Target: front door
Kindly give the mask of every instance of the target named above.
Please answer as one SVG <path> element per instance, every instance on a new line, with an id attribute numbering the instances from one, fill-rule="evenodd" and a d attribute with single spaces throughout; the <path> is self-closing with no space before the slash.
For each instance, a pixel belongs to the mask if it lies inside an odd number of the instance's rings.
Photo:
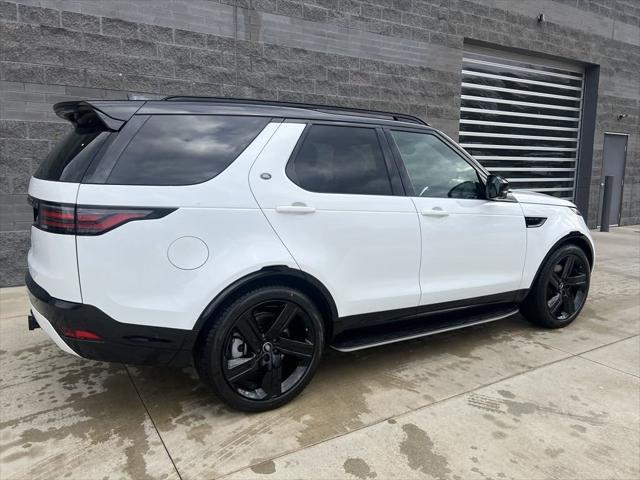
<path id="1" fill-rule="evenodd" d="M 388 133 L 405 179 L 405 186 L 418 211 L 421 225 L 422 245 L 420 284 L 422 291 L 420 305 L 427 305 L 476 298 L 478 303 L 488 300 L 508 299 L 520 286 L 526 250 L 526 228 L 521 207 L 515 200 L 491 201 L 484 198 L 484 187 L 476 169 L 439 134 L 391 129 Z"/>
<path id="2" fill-rule="evenodd" d="M 419 274 L 421 244 L 418 219 L 412 201 L 392 186 L 389 170 L 396 167 L 390 156 L 383 153 L 384 138 L 381 130 L 374 127 L 292 123 L 281 124 L 254 164 L 249 175 L 250 186 L 259 204 L 271 225 L 300 268 L 322 282 L 332 294 L 341 317 L 417 306 L 420 297 Z"/>
<path id="3" fill-rule="evenodd" d="M 610 207 L 610 223 L 614 225 L 619 225 L 621 213 L 622 196 L 626 158 L 627 142 L 628 136 L 624 134 L 605 134 L 603 153 L 604 165 L 604 176 L 613 176 L 613 188 Z"/>

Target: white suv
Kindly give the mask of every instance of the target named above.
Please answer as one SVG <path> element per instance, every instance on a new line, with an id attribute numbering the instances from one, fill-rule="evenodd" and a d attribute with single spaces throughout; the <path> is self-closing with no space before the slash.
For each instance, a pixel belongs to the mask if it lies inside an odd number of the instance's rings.
<path id="1" fill-rule="evenodd" d="M 521 310 L 528 319 L 547 328 L 563 327 L 574 320 L 585 303 L 594 256 L 592 239 L 576 207 L 567 200 L 535 193 L 509 191 L 507 181 L 489 173 L 452 140 L 413 116 L 315 105 L 208 98 L 172 97 L 155 101 L 87 101 L 58 103 L 53 110 L 75 127 L 43 163 L 28 187 L 34 213 L 27 279 L 32 308 L 28 327 L 41 327 L 66 352 L 87 358 L 119 362 L 182 365 L 194 362 L 203 380 L 230 406 L 247 411 L 269 410 L 288 402 L 309 383 L 326 345 L 345 352 L 502 319 Z"/>

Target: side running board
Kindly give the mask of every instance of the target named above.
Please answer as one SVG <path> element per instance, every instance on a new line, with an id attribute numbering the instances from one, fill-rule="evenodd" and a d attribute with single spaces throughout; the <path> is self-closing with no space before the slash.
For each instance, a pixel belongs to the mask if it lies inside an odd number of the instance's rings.
<path id="1" fill-rule="evenodd" d="M 471 315 L 457 314 L 430 315 L 410 322 L 399 322 L 367 328 L 363 328 L 339 335 L 330 347 L 341 352 L 350 352 L 423 337 L 500 320 L 519 313 L 519 308 L 514 305 L 503 305 L 481 313 L 476 313 Z"/>

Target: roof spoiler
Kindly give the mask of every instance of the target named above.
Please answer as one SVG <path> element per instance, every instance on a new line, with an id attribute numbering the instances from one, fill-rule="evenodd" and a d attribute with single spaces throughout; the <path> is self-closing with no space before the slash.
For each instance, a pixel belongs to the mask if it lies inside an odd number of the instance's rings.
<path id="1" fill-rule="evenodd" d="M 69 101 L 56 103 L 53 108 L 56 115 L 72 123 L 78 132 L 86 131 L 101 130 L 118 131 L 135 113 L 145 102 L 143 101 L 107 101 L 97 100 L 95 101 Z"/>

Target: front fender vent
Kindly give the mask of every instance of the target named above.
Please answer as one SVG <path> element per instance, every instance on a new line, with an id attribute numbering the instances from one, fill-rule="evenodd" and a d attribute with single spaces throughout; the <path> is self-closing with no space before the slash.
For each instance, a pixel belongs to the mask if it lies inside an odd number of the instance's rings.
<path id="1" fill-rule="evenodd" d="M 548 217 L 525 217 L 525 220 L 527 228 L 535 228 L 540 227 L 546 222 L 547 218 Z"/>

